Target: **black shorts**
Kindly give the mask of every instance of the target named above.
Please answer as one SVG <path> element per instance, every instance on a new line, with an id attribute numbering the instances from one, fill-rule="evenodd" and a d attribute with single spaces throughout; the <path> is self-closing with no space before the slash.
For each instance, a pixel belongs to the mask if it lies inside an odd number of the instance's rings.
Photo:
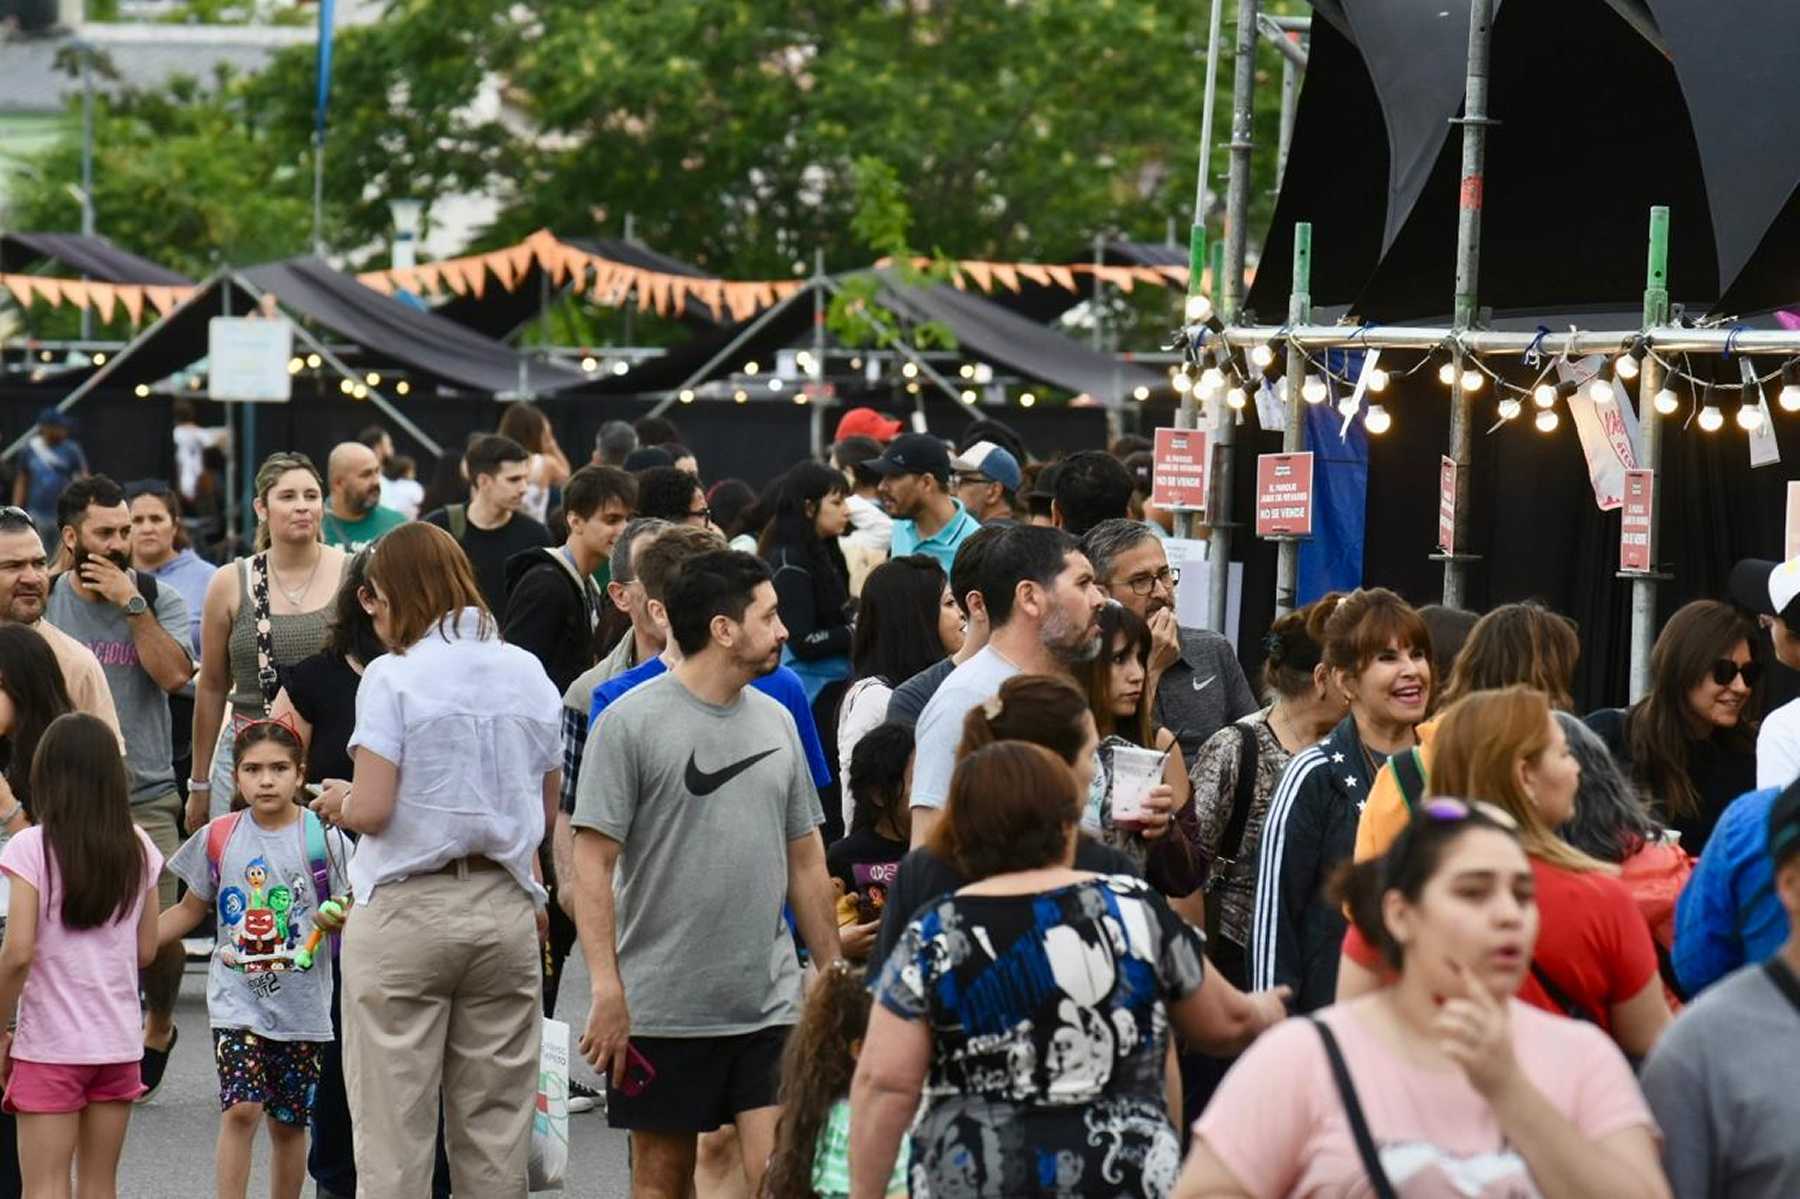
<path id="1" fill-rule="evenodd" d="M 611 1127 L 650 1132 L 706 1132 L 734 1122 L 740 1113 L 777 1105 L 781 1056 L 791 1028 L 779 1025 L 745 1034 L 694 1038 L 633 1037 L 631 1043 L 656 1071 L 650 1083 L 635 1098 L 624 1095 L 608 1080 L 607 1111 Z"/>

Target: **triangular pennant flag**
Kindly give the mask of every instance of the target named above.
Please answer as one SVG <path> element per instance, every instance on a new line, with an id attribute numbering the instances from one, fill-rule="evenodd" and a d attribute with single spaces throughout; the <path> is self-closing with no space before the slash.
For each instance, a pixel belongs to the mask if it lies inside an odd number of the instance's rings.
<path id="1" fill-rule="evenodd" d="M 178 301 L 174 288 L 163 286 L 145 287 L 145 298 L 154 306 L 159 314 L 166 316 L 176 307 Z"/>
<path id="2" fill-rule="evenodd" d="M 417 295 L 420 289 L 419 275 L 417 269 L 401 269 L 387 272 L 387 277 L 393 290 L 404 290 Z"/>
<path id="3" fill-rule="evenodd" d="M 959 290 L 966 290 L 967 286 L 963 271 L 963 264 L 954 262 L 951 266 L 951 283 Z"/>
<path id="4" fill-rule="evenodd" d="M 114 284 L 98 282 L 88 282 L 87 287 L 89 298 L 102 324 L 109 324 L 113 320 L 116 300 L 116 290 Z"/>
<path id="5" fill-rule="evenodd" d="M 33 294 L 28 276 L 6 274 L 0 278 L 19 306 L 23 308 L 29 308 L 33 302 Z"/>
<path id="6" fill-rule="evenodd" d="M 62 301 L 63 294 L 59 280 L 33 276 L 30 281 L 35 292 L 39 297 L 48 301 L 52 307 L 59 307 Z"/>
<path id="7" fill-rule="evenodd" d="M 523 243 L 508 252 L 516 283 L 522 283 L 530 271 L 535 259 L 534 249 L 533 245 Z"/>
<path id="8" fill-rule="evenodd" d="M 739 283 L 727 283 L 725 287 L 726 304 L 734 319 L 741 320 L 746 319 L 755 313 L 756 307 L 754 285 Z"/>
<path id="9" fill-rule="evenodd" d="M 1173 283 L 1185 285 L 1189 275 L 1189 267 L 1174 265 L 1166 265 L 1155 268 Z"/>
<path id="10" fill-rule="evenodd" d="M 772 306 L 776 301 L 774 286 L 767 281 L 754 284 L 756 297 L 757 308 Z"/>
<path id="11" fill-rule="evenodd" d="M 991 265 L 994 277 L 1000 284 L 1017 293 L 1020 289 L 1018 272 L 1014 265 L 1003 263 L 995 263 Z"/>
<path id="12" fill-rule="evenodd" d="M 679 318 L 685 311 L 690 283 L 686 276 L 671 276 L 669 280 L 669 298 L 670 310 Z"/>
<path id="13" fill-rule="evenodd" d="M 442 274 L 440 266 L 436 264 L 428 264 L 415 268 L 416 284 L 416 291 L 420 290 L 433 296 L 441 295 L 442 287 Z"/>
<path id="14" fill-rule="evenodd" d="M 509 251 L 496 251 L 483 256 L 481 265 L 492 271 L 496 278 L 507 291 L 513 291 L 516 280 Z"/>
<path id="15" fill-rule="evenodd" d="M 984 293 L 991 293 L 993 281 L 992 267 L 989 263 L 978 261 L 968 260 L 961 263 L 961 267 L 969 274 Z"/>
<path id="16" fill-rule="evenodd" d="M 138 285 L 120 285 L 117 289 L 117 295 L 129 318 L 131 324 L 136 327 L 141 321 L 144 299 L 144 289 Z"/>
<path id="17" fill-rule="evenodd" d="M 723 314 L 724 295 L 722 282 L 715 279 L 706 281 L 696 287 L 703 301 L 709 308 L 714 319 L 718 320 Z"/>
<path id="18" fill-rule="evenodd" d="M 649 312 L 654 303 L 654 275 L 650 272 L 631 270 L 630 275 L 631 285 L 635 290 L 640 312 Z"/>
<path id="19" fill-rule="evenodd" d="M 773 290 L 777 300 L 785 300 L 798 292 L 803 285 L 801 281 L 795 280 L 793 281 L 783 281 L 773 284 Z"/>
<path id="20" fill-rule="evenodd" d="M 488 267 L 482 257 L 464 259 L 463 275 L 472 297 L 479 299 L 483 297 L 486 285 Z"/>
<path id="21" fill-rule="evenodd" d="M 1036 264 L 1022 264 L 1016 264 L 1016 269 L 1019 275 L 1026 279 L 1039 285 L 1048 287 L 1052 285 L 1050 274 L 1043 266 Z"/>
<path id="22" fill-rule="evenodd" d="M 1094 274 L 1103 281 L 1114 285 L 1122 292 L 1129 294 L 1133 290 L 1135 283 L 1135 278 L 1130 268 L 1101 266 L 1094 268 Z"/>
<path id="23" fill-rule="evenodd" d="M 1073 292 L 1077 290 L 1072 270 L 1068 266 L 1048 265 L 1043 268 L 1047 275 L 1059 286 L 1066 290 Z"/>
<path id="24" fill-rule="evenodd" d="M 385 295 L 392 295 L 394 290 L 394 283 L 388 271 L 372 271 L 363 273 L 357 276 L 358 281 L 368 287 Z"/>
<path id="25" fill-rule="evenodd" d="M 1157 268 L 1151 267 L 1137 267 L 1132 269 L 1138 281 L 1154 286 L 1166 286 L 1166 279 Z"/>
<path id="26" fill-rule="evenodd" d="M 77 280 L 62 280 L 61 285 L 65 299 L 74 306 L 83 310 L 87 309 L 89 302 L 87 286 L 85 282 Z"/>
<path id="27" fill-rule="evenodd" d="M 462 260 L 453 259 L 440 262 L 438 267 L 444 280 L 452 293 L 459 297 L 469 295 L 469 284 Z"/>
<path id="28" fill-rule="evenodd" d="M 548 238 L 545 242 L 541 242 L 536 249 L 539 265 L 550 275 L 552 284 L 560 286 L 571 273 L 571 255 L 567 248 L 553 238 Z"/>

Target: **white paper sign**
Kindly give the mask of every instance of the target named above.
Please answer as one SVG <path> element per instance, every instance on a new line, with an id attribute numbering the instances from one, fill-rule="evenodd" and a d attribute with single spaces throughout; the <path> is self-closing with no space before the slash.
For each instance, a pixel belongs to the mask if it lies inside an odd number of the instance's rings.
<path id="1" fill-rule="evenodd" d="M 1260 383 L 1256 391 L 1255 400 L 1260 428 L 1265 432 L 1278 433 L 1285 432 L 1289 404 L 1277 391 L 1274 383 L 1265 378 Z"/>
<path id="2" fill-rule="evenodd" d="M 1210 564 L 1208 557 L 1209 543 L 1203 540 L 1170 538 L 1162 543 L 1172 572 L 1177 575 L 1176 598 L 1176 618 L 1179 625 L 1190 628 L 1210 629 L 1209 608 Z M 1230 566 L 1227 596 L 1226 629 L 1221 631 L 1236 645 L 1241 609 L 1243 564 L 1234 562 Z"/>
<path id="3" fill-rule="evenodd" d="M 1741 378 L 1747 386 L 1753 387 L 1761 417 L 1758 427 L 1748 433 L 1748 445 L 1750 466 L 1756 468 L 1779 464 L 1781 460 L 1778 442 L 1773 427 L 1773 421 L 1762 386 L 1757 380 L 1755 368 L 1748 357 L 1739 356 Z"/>
<path id="4" fill-rule="evenodd" d="M 1605 362 L 1605 355 L 1593 355 L 1576 362 L 1560 362 L 1555 371 L 1560 380 L 1578 384 L 1577 390 L 1567 401 L 1587 463 L 1597 507 L 1602 511 L 1616 511 L 1623 503 L 1625 471 L 1638 468 L 1637 458 L 1623 410 L 1629 406 L 1628 397 L 1617 380 L 1611 381 L 1610 396 L 1597 401 L 1590 393 L 1589 385 Z"/>
<path id="5" fill-rule="evenodd" d="M 213 317 L 209 322 L 208 378 L 210 398 L 216 401 L 257 402 L 289 402 L 292 376 L 288 369 L 292 346 L 292 328 L 286 320 L 255 317 Z"/>

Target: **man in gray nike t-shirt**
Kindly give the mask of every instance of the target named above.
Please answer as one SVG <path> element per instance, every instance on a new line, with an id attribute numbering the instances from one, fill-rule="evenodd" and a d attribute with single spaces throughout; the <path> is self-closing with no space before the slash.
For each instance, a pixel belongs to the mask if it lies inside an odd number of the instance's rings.
<path id="1" fill-rule="evenodd" d="M 774 1143 L 779 1062 L 787 1031 L 796 1020 L 801 973 L 782 909 L 786 901 L 805 946 L 822 969 L 840 956 L 833 898 L 819 833 L 822 812 L 793 719 L 781 704 L 747 685 L 777 667 L 786 634 L 766 565 L 752 555 L 721 549 L 700 553 L 682 563 L 653 610 L 682 656 L 666 674 L 629 691 L 600 715 L 584 758 L 573 817 L 578 927 L 593 981 L 593 1002 L 579 1048 L 590 1063 L 608 1074 L 608 1121 L 631 1131 L 634 1172 L 652 1191 L 678 1191 L 692 1173 L 698 1134 L 735 1123 L 750 1193 L 757 1193 Z"/>

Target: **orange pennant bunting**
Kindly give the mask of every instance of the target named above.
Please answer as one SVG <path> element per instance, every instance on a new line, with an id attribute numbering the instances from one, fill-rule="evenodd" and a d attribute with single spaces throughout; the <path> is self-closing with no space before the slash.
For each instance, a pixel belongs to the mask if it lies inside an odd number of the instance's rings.
<path id="1" fill-rule="evenodd" d="M 38 297 L 48 301 L 53 308 L 60 306 L 63 296 L 60 280 L 35 276 L 30 279 L 32 288 Z"/>
<path id="2" fill-rule="evenodd" d="M 33 294 L 29 277 L 25 276 L 8 274 L 0 277 L 7 289 L 12 295 L 19 306 L 23 308 L 29 308 L 33 302 Z"/>
<path id="3" fill-rule="evenodd" d="M 1046 273 L 1056 284 L 1064 289 L 1072 292 L 1077 290 L 1073 272 L 1069 267 L 1057 265 L 1047 265 L 1043 268 Z"/>
<path id="4" fill-rule="evenodd" d="M 360 274 L 356 277 L 359 282 L 385 295 L 392 295 L 394 291 L 394 282 L 390 272 L 382 271 L 373 271 Z"/>
<path id="5" fill-rule="evenodd" d="M 514 290 L 516 279 L 513 269 L 510 253 L 505 251 L 496 251 L 483 256 L 478 266 L 492 271 L 495 277 L 508 292 Z M 477 296 L 482 293 L 478 289 Z"/>
<path id="6" fill-rule="evenodd" d="M 1016 294 L 1020 289 L 1018 269 L 1012 264 L 994 262 L 991 266 L 995 280 Z"/>
<path id="7" fill-rule="evenodd" d="M 507 251 L 513 271 L 515 283 L 522 283 L 532 267 L 535 258 L 533 244 L 522 243 Z"/>
<path id="8" fill-rule="evenodd" d="M 109 324 L 113 319 L 116 300 L 116 290 L 114 284 L 99 282 L 88 282 L 87 287 L 89 299 L 102 324 Z"/>
<path id="9" fill-rule="evenodd" d="M 992 266 L 986 262 L 969 260 L 961 262 L 962 269 L 966 271 L 984 293 L 991 293 L 993 281 Z"/>
<path id="10" fill-rule="evenodd" d="M 434 263 L 417 267 L 415 271 L 418 289 L 433 296 L 441 295 L 442 287 L 442 275 L 441 268 Z"/>
<path id="11" fill-rule="evenodd" d="M 166 316 L 176 307 L 178 300 L 174 288 L 163 286 L 145 287 L 145 297 L 160 315 Z"/>
<path id="12" fill-rule="evenodd" d="M 144 289 L 138 285 L 120 285 L 117 289 L 118 298 L 133 326 L 137 326 L 141 321 L 144 302 Z"/>
<path id="13" fill-rule="evenodd" d="M 445 260 L 437 264 L 443 279 L 452 293 L 459 297 L 469 295 L 469 284 L 465 270 L 461 260 Z"/>

